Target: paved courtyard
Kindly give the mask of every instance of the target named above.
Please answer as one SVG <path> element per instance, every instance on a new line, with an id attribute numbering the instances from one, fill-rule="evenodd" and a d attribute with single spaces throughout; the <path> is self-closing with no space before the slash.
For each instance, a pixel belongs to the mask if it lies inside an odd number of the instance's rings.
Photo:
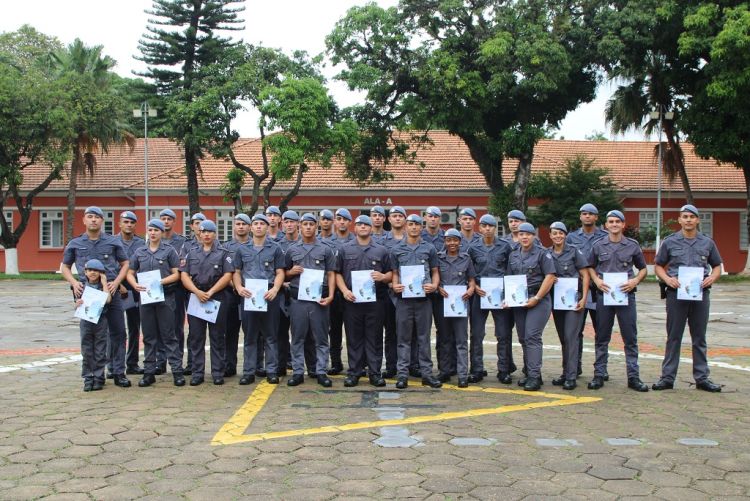
<path id="1" fill-rule="evenodd" d="M 241 387 L 234 376 L 223 386 L 173 387 L 170 375 L 157 376 L 157 384 L 148 388 L 119 389 L 109 382 L 101 392 L 82 393 L 77 321 L 73 319 L 69 292 L 64 282 L 0 281 L 0 498 L 5 499 L 275 499 L 303 500 L 330 499 L 622 499 L 634 497 L 668 499 L 747 499 L 750 495 L 750 283 L 721 283 L 713 288 L 709 341 L 712 381 L 725 385 L 721 394 L 709 394 L 693 388 L 687 335 L 675 391 L 639 393 L 627 389 L 620 338 L 613 339 L 609 381 L 601 391 L 586 390 L 593 360 L 593 339 L 589 328 L 585 345 L 584 372 L 577 390 L 567 393 L 549 383 L 560 372 L 560 352 L 551 321 L 545 331 L 544 391 L 532 393 L 498 383 L 493 374 L 481 384 L 464 390 L 448 385 L 435 391 L 411 379 L 408 391 L 396 391 L 391 380 L 380 392 L 366 384 L 346 389 L 339 378 L 326 390 L 309 380 L 297 388 L 260 383 Z M 638 288 L 642 378 L 651 384 L 658 378 L 665 337 L 665 311 L 655 283 Z M 495 365 L 493 338 L 488 337 L 484 348 L 487 367 Z"/>

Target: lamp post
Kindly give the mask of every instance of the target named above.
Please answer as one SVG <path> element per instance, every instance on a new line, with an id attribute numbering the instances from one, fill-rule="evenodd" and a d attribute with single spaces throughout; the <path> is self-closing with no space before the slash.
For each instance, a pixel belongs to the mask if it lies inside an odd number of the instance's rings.
<path id="1" fill-rule="evenodd" d="M 133 109 L 133 116 L 138 118 L 143 117 L 144 119 L 144 188 L 145 210 L 145 218 L 148 222 L 149 216 L 149 201 L 148 178 L 148 117 L 157 117 L 157 110 L 149 107 L 148 102 L 144 101 L 139 109 Z"/>
<path id="2" fill-rule="evenodd" d="M 662 188 L 662 159 L 663 155 L 662 148 L 663 119 L 672 120 L 674 116 L 674 112 L 664 112 L 664 105 L 659 105 L 659 109 L 650 111 L 649 115 L 651 119 L 658 119 L 659 123 L 658 148 L 658 162 L 657 185 L 657 206 L 656 225 L 655 248 L 655 252 L 658 252 L 660 245 L 661 220 L 662 220 L 661 208 Z"/>

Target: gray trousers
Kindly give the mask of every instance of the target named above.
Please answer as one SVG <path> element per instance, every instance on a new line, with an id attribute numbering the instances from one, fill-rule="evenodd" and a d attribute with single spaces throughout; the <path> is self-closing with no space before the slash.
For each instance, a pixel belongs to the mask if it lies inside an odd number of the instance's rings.
<path id="1" fill-rule="evenodd" d="M 496 347 L 497 357 L 497 373 L 510 373 L 510 368 L 512 361 L 512 342 L 513 312 L 508 309 L 481 309 L 480 303 L 481 299 L 477 294 L 471 298 L 470 317 L 471 336 L 470 341 L 470 353 L 472 368 L 472 372 L 479 372 L 485 369 L 482 363 L 480 370 L 474 370 L 478 365 L 474 360 L 479 357 L 483 358 L 483 349 L 482 345 L 486 332 L 486 321 L 491 312 L 494 323 L 494 334 L 497 341 Z"/>
<path id="2" fill-rule="evenodd" d="M 579 334 L 585 317 L 585 308 L 579 311 L 557 310 L 553 310 L 552 315 L 561 345 L 562 357 L 562 368 L 565 380 L 576 380 L 578 369 L 580 362 L 579 348 L 580 342 Z"/>
<path id="3" fill-rule="evenodd" d="M 97 380 L 103 382 L 105 379 L 105 367 L 107 360 L 107 345 L 108 329 L 106 317 L 102 314 L 98 323 L 96 324 L 80 319 L 80 332 L 82 363 L 82 376 L 85 380 L 90 381 Z"/>
<path id="4" fill-rule="evenodd" d="M 130 369 L 138 367 L 141 332 L 140 308 L 136 305 L 135 307 L 125 310 L 126 323 L 127 327 L 127 339 L 126 362 L 126 367 Z"/>
<path id="5" fill-rule="evenodd" d="M 523 351 L 524 365 L 527 370 L 527 377 L 533 377 L 540 378 L 541 374 L 543 347 L 542 339 L 543 331 L 549 319 L 552 305 L 549 294 L 542 298 L 538 304 L 532 308 L 517 307 L 513 308 L 513 314 L 519 338 Z"/>
<path id="6" fill-rule="evenodd" d="M 213 298 L 221 303 L 215 324 L 188 314 L 189 335 L 188 340 L 189 348 L 192 355 L 192 376 L 203 376 L 205 372 L 205 353 L 206 329 L 208 329 L 210 343 L 211 377 L 223 377 L 225 366 L 225 331 L 228 306 L 227 302 L 228 298 L 223 290 Z"/>
<path id="7" fill-rule="evenodd" d="M 289 313 L 291 328 L 291 348 L 292 370 L 294 375 L 303 375 L 305 364 L 305 340 L 310 332 L 314 338 L 315 342 L 316 362 L 315 375 L 325 375 L 328 363 L 329 353 L 329 344 L 328 340 L 329 328 L 329 316 L 328 309 L 313 301 L 301 301 L 291 297 L 290 302 Z"/>
<path id="8" fill-rule="evenodd" d="M 358 376 L 364 372 L 365 363 L 367 366 L 369 375 L 380 375 L 383 357 L 383 339 L 382 335 L 383 323 L 383 311 L 385 302 L 390 300 L 384 297 L 372 303 L 353 303 L 346 301 L 343 311 L 346 339 L 348 363 L 348 374 L 352 376 Z"/>
<path id="9" fill-rule="evenodd" d="M 430 299 L 406 299 L 398 298 L 395 306 L 396 314 L 397 350 L 398 355 L 397 364 L 397 371 L 398 377 L 407 377 L 409 373 L 409 368 L 412 363 L 412 342 L 415 337 L 417 341 L 417 349 L 419 368 L 422 377 L 432 377 L 431 347 L 430 343 L 432 322 L 432 305 Z"/>
<path id="10" fill-rule="evenodd" d="M 608 352 L 608 347 L 611 337 L 615 316 L 617 319 L 624 345 L 627 374 L 628 379 L 639 378 L 637 332 L 637 315 L 635 294 L 631 292 L 628 296 L 628 306 L 603 306 L 603 293 L 597 292 L 597 324 L 595 342 L 595 352 L 594 375 L 602 377 L 607 374 Z"/>
<path id="11" fill-rule="evenodd" d="M 175 322 L 174 320 L 175 336 L 177 341 L 180 357 L 183 357 L 185 349 L 185 334 L 184 329 L 186 317 L 186 311 L 189 294 L 179 282 L 174 290 L 176 307 L 174 312 Z M 161 364 L 166 362 L 166 349 L 162 338 L 157 338 L 157 362 Z M 192 369 L 192 354 L 188 345 L 187 363 L 185 369 Z"/>
<path id="12" fill-rule="evenodd" d="M 668 289 L 666 301 L 667 315 L 667 340 L 664 360 L 662 366 L 662 379 L 668 382 L 674 382 L 679 365 L 682 340 L 686 323 L 689 327 L 692 343 L 693 375 L 695 382 L 700 382 L 709 378 L 709 369 L 707 361 L 707 353 L 706 334 L 710 305 L 710 290 L 704 289 L 702 301 L 696 301 L 678 300 L 676 291 Z"/>
<path id="13" fill-rule="evenodd" d="M 140 306 L 140 316 L 142 324 L 144 348 L 144 373 L 154 375 L 158 365 L 157 359 L 158 339 L 162 340 L 171 369 L 173 374 L 183 374 L 182 355 L 177 342 L 174 323 L 176 305 L 174 293 L 165 293 L 165 302 L 153 303 Z"/>
<path id="14" fill-rule="evenodd" d="M 432 312 L 436 333 L 436 355 L 438 367 L 438 371 L 442 374 L 452 374 L 456 372 L 456 361 L 457 353 L 455 343 L 451 333 L 443 332 L 440 319 L 443 314 L 443 297 L 437 292 L 428 295 L 432 304 Z M 412 353 L 412 360 L 417 356 L 413 346 Z M 448 350 L 446 353 L 442 353 L 444 348 Z"/>
<path id="15" fill-rule="evenodd" d="M 438 365 L 442 374 L 450 374 L 455 371 L 459 378 L 466 378 L 469 372 L 468 317 L 444 317 L 442 309 L 438 313 L 436 320 L 441 336 L 436 342 L 441 344 L 441 348 L 437 354 L 438 358 Z"/>
<path id="16" fill-rule="evenodd" d="M 244 333 L 243 350 L 243 375 L 247 376 L 254 375 L 258 367 L 259 351 L 265 353 L 267 375 L 276 375 L 278 371 L 278 350 L 277 339 L 279 324 L 281 297 L 277 295 L 273 300 L 267 303 L 267 312 L 260 312 L 242 311 L 242 328 Z"/>
<path id="17" fill-rule="evenodd" d="M 111 301 L 103 314 L 106 318 L 108 326 L 108 332 L 106 353 L 108 361 L 107 365 L 111 373 L 115 375 L 124 375 L 126 369 L 125 365 L 126 351 L 126 335 L 124 313 L 121 296 L 117 293 L 112 296 Z"/>

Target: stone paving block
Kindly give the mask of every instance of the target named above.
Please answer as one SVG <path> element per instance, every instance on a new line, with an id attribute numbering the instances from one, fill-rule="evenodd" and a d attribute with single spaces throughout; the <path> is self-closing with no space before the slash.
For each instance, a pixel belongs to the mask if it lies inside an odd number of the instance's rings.
<path id="1" fill-rule="evenodd" d="M 303 489 L 291 489 L 282 493 L 282 499 L 302 499 L 312 501 L 326 501 L 335 497 L 335 493 L 326 489 L 318 488 L 305 488 Z"/>
<path id="2" fill-rule="evenodd" d="M 97 500 L 108 501 L 135 499 L 142 497 L 144 495 L 144 491 L 138 485 L 126 484 L 114 485 L 91 491 L 91 495 Z"/>
<path id="3" fill-rule="evenodd" d="M 91 433 L 93 434 L 88 434 L 71 437 L 69 440 L 76 445 L 102 445 L 114 441 L 115 439 L 112 435 L 103 433 Z"/>
<path id="4" fill-rule="evenodd" d="M 475 486 L 469 482 L 459 478 L 450 478 L 435 476 L 431 476 L 420 484 L 421 488 L 427 491 L 443 494 L 450 493 L 448 494 L 457 493 L 455 494 L 467 493 L 472 490 Z"/>
<path id="5" fill-rule="evenodd" d="M 385 487 L 382 483 L 372 480 L 344 480 L 336 484 L 335 488 L 331 488 L 335 493 L 349 497 L 350 496 L 377 496 L 375 495 Z"/>
<path id="6" fill-rule="evenodd" d="M 76 493 L 85 494 L 95 490 L 109 486 L 105 479 L 101 478 L 75 478 L 56 483 L 55 483 L 54 488 L 57 493 Z"/>
<path id="7" fill-rule="evenodd" d="M 87 494 L 81 493 L 59 493 L 57 494 L 53 494 L 44 498 L 45 501 L 87 501 L 91 499 Z"/>
<path id="8" fill-rule="evenodd" d="M 637 480 L 606 480 L 601 488 L 607 491 L 623 496 L 627 495 L 646 496 L 652 493 L 654 489 L 653 486 Z"/>
<path id="9" fill-rule="evenodd" d="M 521 480 L 512 484 L 512 488 L 525 492 L 534 496 L 556 496 L 561 494 L 566 490 L 565 486 L 559 484 L 551 481 L 537 480 Z"/>
<path id="10" fill-rule="evenodd" d="M 659 471 L 644 470 L 640 474 L 639 480 L 656 486 L 665 487 L 687 487 L 691 482 L 690 478 L 676 473 Z"/>
<path id="11" fill-rule="evenodd" d="M 692 486 L 693 488 L 701 491 L 713 496 L 733 496 L 745 494 L 745 488 L 741 486 L 724 481 L 714 480 L 697 480 Z"/>
<path id="12" fill-rule="evenodd" d="M 638 472 L 634 470 L 627 468 L 615 466 L 595 466 L 588 470 L 587 474 L 603 480 L 626 480 L 635 478 Z"/>
<path id="13" fill-rule="evenodd" d="M 674 472 L 687 476 L 695 480 L 718 480 L 723 479 L 726 473 L 722 470 L 703 464 L 677 464 L 674 469 Z"/>
<path id="14" fill-rule="evenodd" d="M 469 493 L 474 499 L 489 500 L 504 500 L 513 501 L 522 499 L 526 497 L 527 493 L 517 490 L 512 487 L 492 486 L 481 486 L 473 489 Z"/>
<path id="15" fill-rule="evenodd" d="M 212 501 L 230 501 L 235 500 L 239 497 L 239 493 L 234 489 L 227 487 L 202 487 L 189 491 L 184 494 L 186 499 L 198 501 L 204 501 L 209 499 Z"/>
<path id="16" fill-rule="evenodd" d="M 16 500 L 23 501 L 40 498 L 52 493 L 52 489 L 47 486 L 22 486 L 9 489 L 3 492 L 2 495 L 3 499 L 9 501 L 14 501 Z"/>
<path id="17" fill-rule="evenodd" d="M 137 457 L 137 458 L 122 464 L 123 468 L 132 472 L 151 472 L 157 470 L 159 470 L 171 465 L 171 463 L 168 459 L 155 457 L 151 458 Z"/>
<path id="18" fill-rule="evenodd" d="M 654 494 L 655 497 L 671 501 L 702 501 L 712 499 L 712 497 L 700 491 L 685 487 L 664 487 L 658 489 Z"/>

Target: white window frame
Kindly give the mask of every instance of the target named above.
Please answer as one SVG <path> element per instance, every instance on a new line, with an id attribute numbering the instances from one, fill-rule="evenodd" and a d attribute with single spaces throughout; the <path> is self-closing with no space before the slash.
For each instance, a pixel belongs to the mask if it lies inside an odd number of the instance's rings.
<path id="1" fill-rule="evenodd" d="M 106 234 L 112 235 L 116 234 L 116 230 L 119 231 L 119 227 L 116 228 L 115 214 L 115 210 L 103 210 L 104 215 L 103 230 Z"/>
<path id="2" fill-rule="evenodd" d="M 63 210 L 41 210 L 39 216 L 40 220 L 39 229 L 39 236 L 40 248 L 51 249 L 60 248 L 64 248 L 64 225 Z M 59 245 L 54 245 L 55 243 L 54 235 L 52 233 L 55 227 L 55 223 L 59 223 Z M 50 237 L 45 242 L 45 226 Z"/>
<path id="3" fill-rule="evenodd" d="M 189 209 L 185 209 L 182 211 L 183 219 L 183 224 L 182 228 L 183 228 L 182 234 L 188 238 L 192 237 L 191 221 L 191 217 Z"/>
<path id="4" fill-rule="evenodd" d="M 221 242 L 225 242 L 229 241 L 233 238 L 234 208 L 229 208 L 227 209 L 221 209 L 216 211 L 217 239 Z"/>
<path id="5" fill-rule="evenodd" d="M 713 238 L 713 212 L 705 212 L 701 211 L 699 217 L 700 223 L 699 228 L 702 233 L 709 237 Z"/>
<path id="6" fill-rule="evenodd" d="M 14 229 L 13 219 L 14 211 L 10 210 L 3 210 L 4 214 L 7 224 L 8 222 L 9 230 L 12 232 Z M 0 234 L 2 234 L 2 227 L 0 224 Z M 0 245 L 0 249 L 4 249 L 4 246 Z"/>
<path id="7" fill-rule="evenodd" d="M 656 231 L 657 215 L 657 211 L 640 211 L 639 216 L 639 221 L 638 226 L 639 232 L 647 228 L 652 228 Z M 655 245 L 655 241 L 642 244 L 644 249 L 653 249 Z"/>
<path id="8" fill-rule="evenodd" d="M 159 219 L 161 211 L 165 209 L 166 208 L 160 208 L 156 209 L 150 208 L 149 211 L 148 218 L 149 222 L 152 219 Z"/>
<path id="9" fill-rule="evenodd" d="M 747 222 L 747 212 L 741 212 L 739 219 L 740 224 L 739 231 L 739 240 L 740 250 L 747 250 L 749 245 L 748 241 Z"/>

